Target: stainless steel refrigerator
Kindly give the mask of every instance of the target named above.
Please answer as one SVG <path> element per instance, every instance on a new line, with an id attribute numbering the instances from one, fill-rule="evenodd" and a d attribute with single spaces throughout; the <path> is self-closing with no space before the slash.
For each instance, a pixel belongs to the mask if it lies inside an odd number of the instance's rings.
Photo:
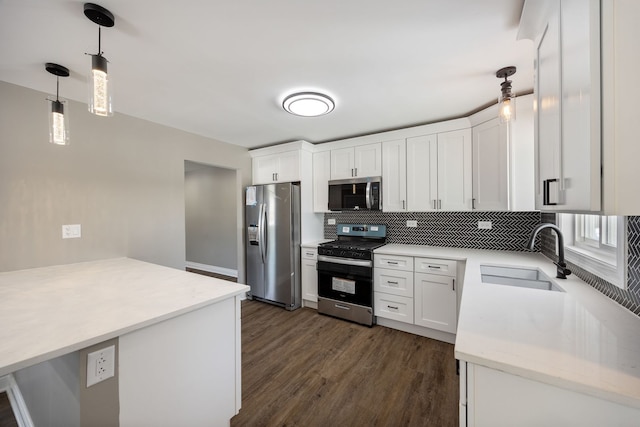
<path id="1" fill-rule="evenodd" d="M 300 185 L 295 183 L 279 183 L 246 187 L 245 196 L 245 224 L 247 232 L 246 253 L 246 284 L 250 286 L 248 297 L 281 306 L 289 310 L 298 309 L 301 303 L 300 256 Z"/>

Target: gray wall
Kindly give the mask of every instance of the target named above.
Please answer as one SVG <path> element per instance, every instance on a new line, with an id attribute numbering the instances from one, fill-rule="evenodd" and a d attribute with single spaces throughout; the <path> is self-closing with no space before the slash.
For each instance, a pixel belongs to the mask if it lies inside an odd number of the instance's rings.
<path id="1" fill-rule="evenodd" d="M 46 94 L 0 81 L 0 271 L 5 271 L 120 256 L 127 256 L 176 268 L 184 268 L 185 254 L 185 204 L 184 161 L 189 160 L 238 170 L 237 193 L 251 181 L 251 159 L 246 149 L 116 113 L 111 119 L 88 114 L 85 104 L 70 102 L 71 146 L 57 146 L 48 143 Z M 62 224 L 82 224 L 81 239 L 61 239 Z M 238 248 L 242 248 L 242 207 L 237 197 L 238 213 L 236 224 Z M 238 251 L 239 271 L 244 271 L 243 255 Z"/>
<path id="2" fill-rule="evenodd" d="M 186 260 L 192 262 L 234 270 L 237 270 L 237 245 L 236 236 L 237 198 L 242 196 L 241 192 L 236 191 L 236 171 L 192 162 L 185 161 L 185 205 L 186 227 Z"/>

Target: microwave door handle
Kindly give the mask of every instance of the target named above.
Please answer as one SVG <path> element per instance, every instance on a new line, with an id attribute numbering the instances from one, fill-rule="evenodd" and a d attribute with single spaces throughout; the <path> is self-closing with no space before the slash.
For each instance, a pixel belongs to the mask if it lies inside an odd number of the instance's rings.
<path id="1" fill-rule="evenodd" d="M 366 185 L 366 194 L 365 198 L 367 210 L 372 208 L 372 186 L 370 180 Z"/>

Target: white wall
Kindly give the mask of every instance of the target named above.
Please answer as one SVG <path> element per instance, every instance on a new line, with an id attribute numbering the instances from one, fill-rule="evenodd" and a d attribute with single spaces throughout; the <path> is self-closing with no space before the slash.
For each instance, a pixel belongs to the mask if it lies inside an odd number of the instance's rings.
<path id="1" fill-rule="evenodd" d="M 116 113 L 111 119 L 88 114 L 85 104 L 70 101 L 71 146 L 58 146 L 48 143 L 47 94 L 0 81 L 0 271 L 5 271 L 120 256 L 127 256 L 176 268 L 185 268 L 185 210 L 184 161 L 189 160 L 238 170 L 237 192 L 251 181 L 251 160 L 246 149 Z M 238 216 L 236 224 L 240 280 L 244 279 L 244 267 L 242 237 L 242 204 L 238 197 Z M 81 239 L 61 239 L 62 224 L 82 224 Z"/>
<path id="2" fill-rule="evenodd" d="M 185 205 L 186 227 L 186 261 L 231 270 L 237 270 L 237 257 L 236 222 L 238 206 L 238 198 L 242 199 L 242 192 L 236 191 L 236 171 L 187 161 L 185 165 Z"/>

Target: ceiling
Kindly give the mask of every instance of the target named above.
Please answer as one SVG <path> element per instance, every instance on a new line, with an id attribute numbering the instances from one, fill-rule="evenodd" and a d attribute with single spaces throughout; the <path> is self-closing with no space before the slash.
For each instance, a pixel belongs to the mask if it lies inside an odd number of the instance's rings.
<path id="1" fill-rule="evenodd" d="M 523 0 L 186 0 L 181 2 L 162 0 L 103 0 L 98 3 L 116 15 L 115 27 L 102 29 L 102 47 L 114 85 L 114 108 L 116 112 L 155 122 L 236 145 L 252 148 L 302 139 L 316 143 L 460 117 L 497 100 L 500 80 L 494 74 L 500 67 L 516 65 L 519 71 L 512 77 L 515 92 L 531 92 L 533 85 L 533 47 L 530 40 L 515 41 Z M 98 26 L 84 17 L 82 0 L 0 0 L 0 80 L 45 92 L 55 93 L 55 78 L 44 70 L 44 62 L 55 62 L 70 68 L 71 76 L 60 83 L 61 96 L 86 103 L 87 79 L 91 59 L 83 53 L 97 53 Z M 291 116 L 280 107 L 285 96 L 301 89 L 328 93 L 337 104 L 332 114 L 314 118 Z"/>

